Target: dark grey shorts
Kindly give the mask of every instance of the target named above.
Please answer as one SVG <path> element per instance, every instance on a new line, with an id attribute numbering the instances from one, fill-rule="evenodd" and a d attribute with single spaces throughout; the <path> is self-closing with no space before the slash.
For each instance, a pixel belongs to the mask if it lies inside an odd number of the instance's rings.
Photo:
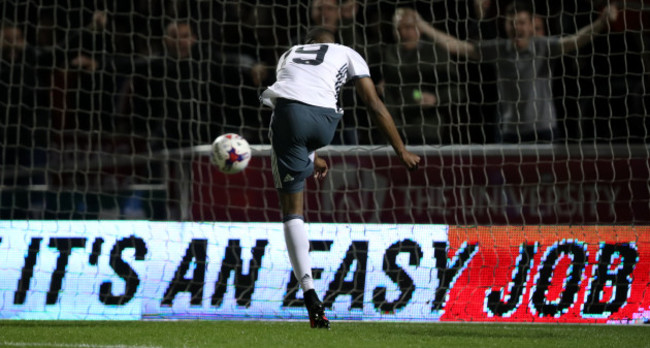
<path id="1" fill-rule="evenodd" d="M 333 109 L 308 105 L 300 102 L 283 99 L 278 99 L 272 116 L 269 133 L 272 145 L 271 162 L 275 186 L 279 191 L 289 193 L 301 192 L 304 188 L 304 180 L 313 174 L 314 167 L 309 155 L 317 149 L 329 144 L 333 138 L 337 127 L 342 115 Z"/>

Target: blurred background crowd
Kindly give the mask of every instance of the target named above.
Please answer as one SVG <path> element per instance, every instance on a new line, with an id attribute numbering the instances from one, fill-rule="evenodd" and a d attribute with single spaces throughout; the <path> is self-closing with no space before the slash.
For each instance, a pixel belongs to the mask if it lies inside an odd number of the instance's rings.
<path id="1" fill-rule="evenodd" d="M 308 28 L 318 24 L 335 32 L 339 43 L 355 48 L 368 62 L 378 89 L 409 145 L 485 144 L 499 142 L 499 75 L 492 61 L 471 59 L 450 53 L 422 29 L 427 26 L 465 42 L 479 43 L 506 37 L 508 0 L 367 1 L 337 0 L 290 1 L 286 0 L 173 0 L 96 1 L 8 0 L 0 5 L 2 24 L 0 35 L 0 137 L 4 184 L 39 183 L 38 175 L 20 175 L 23 169 L 33 174 L 35 168 L 53 171 L 80 160 L 111 163 L 117 154 L 146 157 L 155 155 L 158 151 L 207 144 L 223 132 L 238 132 L 255 144 L 268 144 L 267 133 L 271 110 L 261 107 L 257 96 L 274 81 L 275 62 L 290 45 L 301 43 Z M 589 42 L 572 52 L 558 52 L 542 63 L 551 75 L 552 99 L 558 118 L 552 143 L 645 143 L 648 138 L 647 95 L 649 5 L 641 0 L 616 2 L 620 13 L 601 31 L 590 34 Z M 536 37 L 568 36 L 593 23 L 611 2 L 602 0 L 572 0 L 546 1 L 528 0 Z M 340 97 L 346 114 L 333 144 L 382 144 L 352 88 L 347 86 Z M 151 166 L 129 177 L 151 178 L 161 171 Z M 74 180 L 75 175 L 50 177 L 50 184 Z"/>

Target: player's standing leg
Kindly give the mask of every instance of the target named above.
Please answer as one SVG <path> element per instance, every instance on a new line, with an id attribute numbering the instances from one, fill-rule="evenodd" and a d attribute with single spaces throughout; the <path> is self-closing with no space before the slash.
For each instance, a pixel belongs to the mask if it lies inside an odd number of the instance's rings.
<path id="1" fill-rule="evenodd" d="M 283 223 L 285 240 L 291 264 L 295 275 L 298 280 L 304 294 L 304 302 L 309 314 L 310 324 L 312 328 L 329 328 L 330 324 L 324 313 L 324 308 L 314 288 L 311 267 L 311 261 L 309 253 L 309 241 L 304 223 L 304 218 L 302 214 L 303 198 L 303 191 L 293 193 L 284 193 L 280 192 L 280 197 L 283 214 Z"/>

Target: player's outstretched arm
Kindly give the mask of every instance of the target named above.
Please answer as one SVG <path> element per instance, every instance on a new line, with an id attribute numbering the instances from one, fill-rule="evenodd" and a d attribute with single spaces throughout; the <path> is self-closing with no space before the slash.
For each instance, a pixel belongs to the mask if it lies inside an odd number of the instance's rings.
<path id="1" fill-rule="evenodd" d="M 410 170 L 416 170 L 420 161 L 420 157 L 408 151 L 407 150 L 398 132 L 394 122 L 390 114 L 384 104 L 378 96 L 376 92 L 374 84 L 368 76 L 357 80 L 356 85 L 357 92 L 361 97 L 374 120 L 378 125 L 382 133 L 387 139 L 404 165 Z"/>

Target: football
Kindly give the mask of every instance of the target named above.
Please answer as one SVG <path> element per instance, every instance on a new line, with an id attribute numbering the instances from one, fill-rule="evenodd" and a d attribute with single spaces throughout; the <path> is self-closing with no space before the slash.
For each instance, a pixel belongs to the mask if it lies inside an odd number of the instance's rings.
<path id="1" fill-rule="evenodd" d="M 234 174 L 243 171 L 247 166 L 251 158 L 251 149 L 249 143 L 240 135 L 233 133 L 227 133 L 216 138 L 212 144 L 211 162 L 218 167 L 220 171 L 226 174 Z"/>

